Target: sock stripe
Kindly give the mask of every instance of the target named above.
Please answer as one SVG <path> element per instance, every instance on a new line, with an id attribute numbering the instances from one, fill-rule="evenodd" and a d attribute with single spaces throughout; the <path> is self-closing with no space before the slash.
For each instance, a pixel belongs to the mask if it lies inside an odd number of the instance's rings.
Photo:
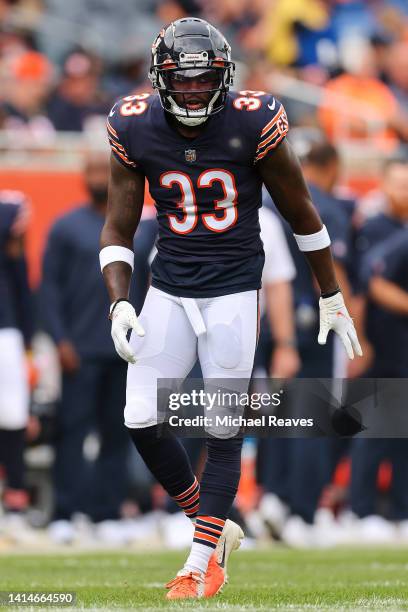
<path id="1" fill-rule="evenodd" d="M 201 525 L 201 524 L 197 519 L 196 524 L 197 528 L 200 528 L 200 531 L 203 531 L 210 534 L 212 533 L 218 536 L 221 536 L 222 532 L 222 529 L 216 529 Z"/>
<path id="2" fill-rule="evenodd" d="M 196 530 L 194 534 L 194 538 L 193 539 L 194 541 L 198 541 L 203 540 L 205 544 L 207 542 L 213 543 L 215 547 L 218 542 L 218 538 L 204 533 L 201 533 Z"/>
<path id="3" fill-rule="evenodd" d="M 197 515 L 193 540 L 194 542 L 203 544 L 212 548 L 215 548 L 222 533 L 225 522 L 225 520 L 216 517 Z"/>
<path id="4" fill-rule="evenodd" d="M 196 501 L 191 504 L 190 504 L 187 506 L 182 508 L 182 509 L 185 513 L 191 511 L 192 508 L 196 506 L 199 502 L 199 499 L 196 500 Z"/>
<path id="5" fill-rule="evenodd" d="M 178 504 L 181 508 L 185 508 L 193 504 L 199 497 L 199 489 L 197 486 L 197 491 L 186 500 L 184 501 L 179 501 Z"/>
<path id="6" fill-rule="evenodd" d="M 173 496 L 173 499 L 178 502 L 179 501 L 183 501 L 186 496 L 187 496 L 194 491 L 195 487 L 199 486 L 196 478 L 194 478 L 194 482 L 193 483 L 187 490 L 180 494 L 175 496 Z"/>
<path id="7" fill-rule="evenodd" d="M 194 507 L 189 510 L 188 509 L 184 509 L 185 514 L 189 517 L 193 517 L 197 514 L 199 507 L 199 501 L 197 504 L 193 506 Z"/>
<path id="8" fill-rule="evenodd" d="M 200 521 L 204 521 L 207 523 L 217 526 L 221 526 L 221 528 L 223 528 L 225 523 L 225 520 L 217 518 L 218 517 L 206 516 L 200 515 L 199 518 Z"/>
<path id="9" fill-rule="evenodd" d="M 200 486 L 198 482 L 196 477 L 194 477 L 194 481 L 184 492 L 172 497 L 174 500 L 185 514 L 189 518 L 194 518 L 197 514 L 199 508 Z"/>

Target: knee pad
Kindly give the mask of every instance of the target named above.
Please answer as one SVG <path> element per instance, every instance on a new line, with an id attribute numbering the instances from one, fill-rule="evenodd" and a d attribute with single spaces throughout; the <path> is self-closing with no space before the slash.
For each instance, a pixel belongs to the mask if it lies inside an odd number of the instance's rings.
<path id="1" fill-rule="evenodd" d="M 215 364 L 222 368 L 229 369 L 233 369 L 237 367 L 241 360 L 242 354 L 242 339 L 240 318 L 237 316 L 229 323 L 218 323 L 211 327 L 208 338 L 209 348 L 210 353 Z"/>
<path id="2" fill-rule="evenodd" d="M 134 365 L 129 365 L 128 369 L 126 395 L 126 404 L 124 413 L 125 419 L 125 425 L 130 428 L 148 427 L 157 424 L 158 420 L 158 380 L 160 377 L 160 370 L 140 363 Z"/>
<path id="3" fill-rule="evenodd" d="M 151 388 L 146 389 L 140 388 L 127 389 L 127 396 L 126 405 L 124 411 L 124 418 L 126 427 L 133 429 L 134 428 L 146 428 L 157 424 L 157 405 L 156 394 L 152 392 Z"/>

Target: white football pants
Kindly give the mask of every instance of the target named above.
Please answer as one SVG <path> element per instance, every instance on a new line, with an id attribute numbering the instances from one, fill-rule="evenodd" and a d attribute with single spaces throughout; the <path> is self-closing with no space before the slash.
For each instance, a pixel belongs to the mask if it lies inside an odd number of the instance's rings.
<path id="1" fill-rule="evenodd" d="M 145 336 L 141 338 L 132 332 L 130 342 L 135 351 L 137 362 L 128 366 L 125 423 L 128 428 L 143 428 L 157 424 L 157 379 L 184 379 L 199 358 L 204 379 L 222 378 L 227 379 L 250 379 L 252 371 L 258 331 L 258 299 L 256 290 L 249 291 L 212 298 L 179 298 L 152 287 L 150 287 L 139 319 L 145 331 Z"/>
<path id="2" fill-rule="evenodd" d="M 24 344 L 21 332 L 13 328 L 4 328 L 0 330 L 0 429 L 11 430 L 23 429 L 27 424 L 29 409 L 29 394 L 28 379 L 24 349 Z"/>

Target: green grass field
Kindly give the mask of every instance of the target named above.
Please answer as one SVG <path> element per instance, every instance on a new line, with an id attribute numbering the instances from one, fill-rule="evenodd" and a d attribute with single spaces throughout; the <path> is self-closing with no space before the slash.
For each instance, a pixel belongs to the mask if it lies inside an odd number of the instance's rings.
<path id="1" fill-rule="evenodd" d="M 175 575 L 186 555 L 177 553 L 121 553 L 38 555 L 0 555 L 0 590 L 34 591 L 77 591 L 77 609 L 89 608 L 110 610 L 132 608 L 146 610 L 169 608 L 221 610 L 354 610 L 408 610 L 408 550 L 399 549 L 308 551 L 294 551 L 281 548 L 275 548 L 267 551 L 243 551 L 233 555 L 229 566 L 230 581 L 222 593 L 214 599 L 193 603 L 167 603 L 164 598 L 163 584 Z"/>

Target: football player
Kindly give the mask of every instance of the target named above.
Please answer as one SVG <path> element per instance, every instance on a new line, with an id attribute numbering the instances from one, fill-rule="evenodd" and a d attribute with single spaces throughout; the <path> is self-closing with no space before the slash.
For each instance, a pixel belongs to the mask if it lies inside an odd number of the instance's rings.
<path id="1" fill-rule="evenodd" d="M 168 599 L 210 597 L 219 592 L 227 578 L 225 564 L 231 550 L 238 547 L 243 533 L 227 519 L 240 479 L 241 437 L 212 435 L 207 438 L 208 456 L 200 486 L 192 471 L 182 446 L 175 436 L 158 437 L 157 415 L 157 382 L 159 378 L 184 379 L 199 356 L 204 380 L 229 379 L 233 385 L 250 379 L 257 338 L 258 296 L 264 259 L 258 216 L 264 182 L 279 210 L 291 225 L 300 249 L 305 251 L 321 289 L 319 343 L 324 344 L 330 328 L 341 336 L 350 358 L 362 351 L 335 277 L 328 234 L 313 205 L 296 158 L 286 140 L 288 122 L 283 106 L 271 95 L 261 91 L 229 92 L 235 74 L 229 45 L 223 35 L 205 20 L 183 17 L 164 28 L 153 43 L 149 77 L 157 95 L 146 93 L 125 97 L 116 103 L 108 116 L 108 134 L 112 149 L 109 206 L 101 241 L 100 263 L 111 301 L 112 336 L 118 353 L 129 362 L 125 422 L 136 447 L 154 476 L 196 524 L 191 551 L 183 568 L 168 585 Z M 152 283 L 139 319 L 127 298 L 133 263 L 132 240 L 141 214 L 146 179 L 156 206 L 159 227 L 158 252 L 152 265 Z M 133 329 L 129 343 L 125 333 Z"/>

